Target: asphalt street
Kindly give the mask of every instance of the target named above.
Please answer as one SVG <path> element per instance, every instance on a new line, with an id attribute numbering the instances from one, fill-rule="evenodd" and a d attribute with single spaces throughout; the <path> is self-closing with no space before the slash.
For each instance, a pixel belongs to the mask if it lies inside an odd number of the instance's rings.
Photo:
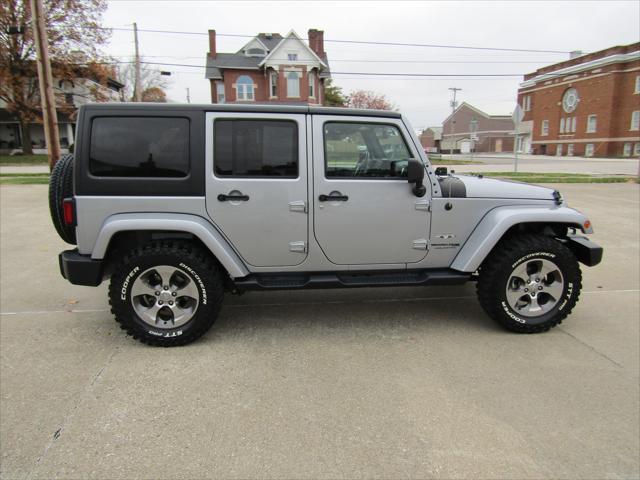
<path id="1" fill-rule="evenodd" d="M 108 311 L 105 284 L 97 288 L 71 286 L 58 275 L 57 253 L 65 248 L 49 221 L 46 186 L 0 186 L 0 477 L 4 479 L 97 478 L 555 478 L 638 478 L 640 474 L 640 326 L 640 186 L 636 184 L 556 185 L 571 205 L 589 214 L 596 230 L 592 238 L 606 248 L 602 265 L 584 270 L 583 294 L 572 315 L 560 326 L 542 335 L 515 335 L 498 328 L 482 311 L 475 298 L 474 286 L 260 293 L 228 298 L 216 326 L 199 341 L 186 347 L 167 349 L 147 347 L 123 334 Z"/>

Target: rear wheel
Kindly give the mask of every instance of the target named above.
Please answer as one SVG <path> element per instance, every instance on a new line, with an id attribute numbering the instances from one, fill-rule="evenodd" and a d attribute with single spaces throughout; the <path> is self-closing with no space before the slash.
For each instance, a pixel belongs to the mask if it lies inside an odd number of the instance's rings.
<path id="1" fill-rule="evenodd" d="M 483 309 L 496 321 L 510 330 L 520 333 L 537 333 L 546 331 L 560 323 L 567 317 L 577 302 L 581 287 L 581 274 L 577 260 L 571 251 L 555 239 L 541 235 L 520 235 L 507 238 L 499 244 L 483 264 L 477 286 L 478 296 Z"/>
<path id="2" fill-rule="evenodd" d="M 224 289 L 221 273 L 209 253 L 188 242 L 153 242 L 131 251 L 117 266 L 110 283 L 109 294 L 112 311 L 123 329 L 130 335 L 144 343 L 161 346 L 175 346 L 190 343 L 208 331 L 218 314 L 222 302 Z"/>

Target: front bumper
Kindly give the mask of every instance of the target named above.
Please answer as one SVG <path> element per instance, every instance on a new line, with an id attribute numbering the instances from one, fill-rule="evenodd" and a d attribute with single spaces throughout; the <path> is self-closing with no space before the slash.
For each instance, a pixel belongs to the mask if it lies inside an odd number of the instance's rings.
<path id="1" fill-rule="evenodd" d="M 76 285 L 97 286 L 102 282 L 103 276 L 103 260 L 93 260 L 89 255 L 83 255 L 79 254 L 77 249 L 65 251 L 59 254 L 59 263 L 61 275 L 71 283 Z"/>
<path id="2" fill-rule="evenodd" d="M 603 254 L 603 248 L 586 238 L 586 237 L 574 235 L 567 235 L 567 246 L 575 255 L 578 261 L 588 266 L 595 266 L 601 262 Z"/>

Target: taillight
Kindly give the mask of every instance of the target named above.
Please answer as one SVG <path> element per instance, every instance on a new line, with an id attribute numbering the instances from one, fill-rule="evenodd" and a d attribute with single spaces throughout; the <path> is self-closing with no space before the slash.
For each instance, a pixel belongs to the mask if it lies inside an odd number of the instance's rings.
<path id="1" fill-rule="evenodd" d="M 76 222 L 75 215 L 75 203 L 73 198 L 65 198 L 62 203 L 63 209 L 63 217 L 65 225 L 71 226 L 75 226 Z"/>

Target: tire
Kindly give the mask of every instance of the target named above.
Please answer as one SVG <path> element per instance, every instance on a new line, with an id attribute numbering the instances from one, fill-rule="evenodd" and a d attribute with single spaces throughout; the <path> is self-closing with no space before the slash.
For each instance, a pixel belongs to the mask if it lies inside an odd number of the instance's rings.
<path id="1" fill-rule="evenodd" d="M 547 331 L 559 324 L 569 315 L 578 300 L 581 288 L 581 273 L 577 260 L 571 251 L 559 241 L 543 235 L 518 235 L 507 238 L 500 243 L 483 263 L 477 285 L 477 293 L 481 306 L 490 317 L 509 330 L 519 333 L 538 333 Z"/>
<path id="2" fill-rule="evenodd" d="M 127 254 L 115 268 L 109 287 L 109 298 L 112 312 L 120 325 L 129 335 L 143 343 L 156 346 L 170 347 L 188 344 L 196 340 L 208 331 L 217 317 L 223 300 L 224 287 L 222 273 L 209 253 L 189 242 L 167 241 L 156 241 L 134 249 Z"/>
<path id="3" fill-rule="evenodd" d="M 73 197 L 73 172 L 74 156 L 71 154 L 66 154 L 56 163 L 50 177 L 49 188 L 49 204 L 52 221 L 57 232 L 64 241 L 72 245 L 76 245 L 76 236 L 75 227 L 71 226 L 65 224 L 64 220 L 62 203 L 64 199 Z"/>

